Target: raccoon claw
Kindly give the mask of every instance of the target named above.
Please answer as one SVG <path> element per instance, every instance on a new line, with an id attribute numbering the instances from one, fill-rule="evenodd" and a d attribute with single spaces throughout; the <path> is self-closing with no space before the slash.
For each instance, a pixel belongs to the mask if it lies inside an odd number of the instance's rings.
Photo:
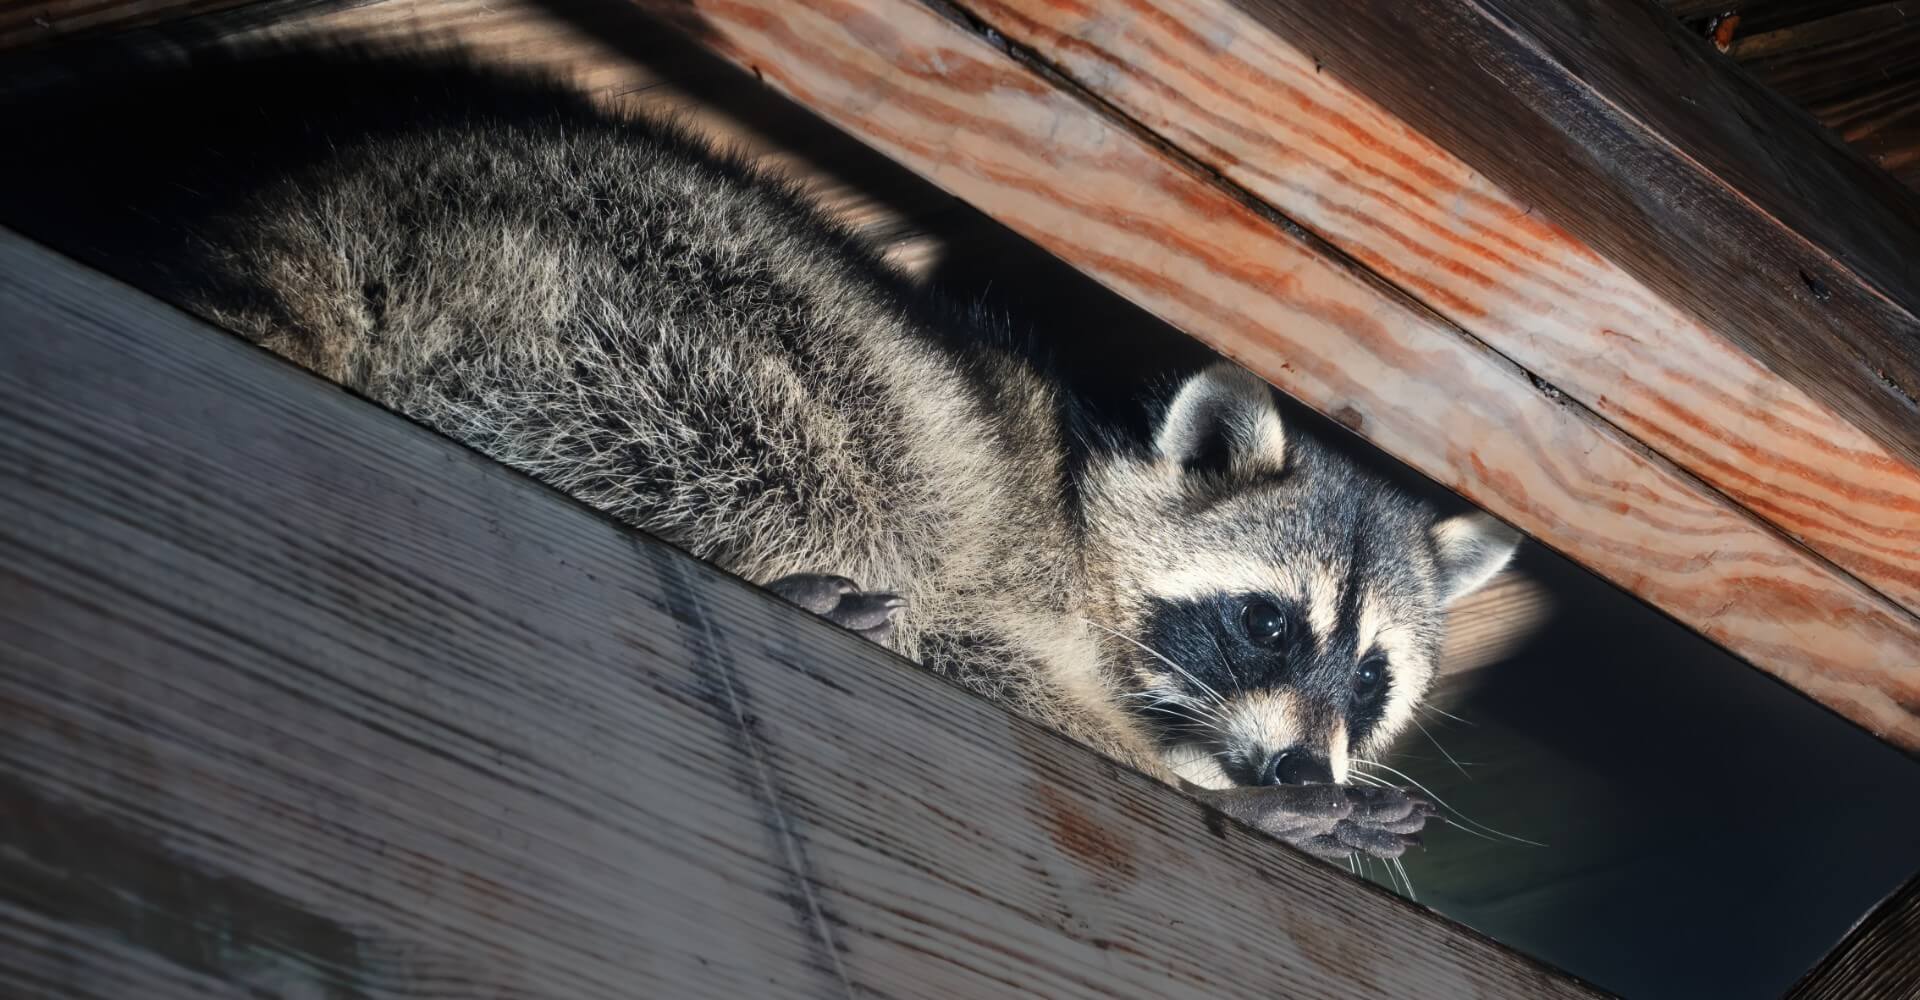
<path id="1" fill-rule="evenodd" d="M 1427 819 L 1436 814 L 1437 810 L 1432 803 L 1403 789 L 1380 787 L 1351 787 L 1349 798 L 1354 807 L 1350 819 L 1356 823 L 1398 834 L 1413 834 L 1422 829 Z"/>
<path id="2" fill-rule="evenodd" d="M 1344 821 L 1336 826 L 1333 837 L 1343 848 L 1342 857 L 1355 851 L 1377 858 L 1390 859 L 1399 857 L 1410 847 L 1419 845 L 1421 841 L 1417 834 L 1401 834 L 1377 827 L 1362 826 L 1349 821 Z"/>
<path id="3" fill-rule="evenodd" d="M 905 599 L 893 593 L 861 591 L 855 582 L 845 577 L 823 574 L 793 574 L 765 584 L 767 589 L 804 609 L 880 644 L 885 644 L 891 636 L 894 612 L 905 605 Z"/>
<path id="4" fill-rule="evenodd" d="M 1356 852 L 1378 858 L 1395 858 L 1421 843 L 1418 833 L 1435 812 L 1434 805 L 1401 789 L 1329 784 L 1247 786 L 1205 793 L 1204 798 L 1216 808 L 1326 861 L 1343 862 Z"/>

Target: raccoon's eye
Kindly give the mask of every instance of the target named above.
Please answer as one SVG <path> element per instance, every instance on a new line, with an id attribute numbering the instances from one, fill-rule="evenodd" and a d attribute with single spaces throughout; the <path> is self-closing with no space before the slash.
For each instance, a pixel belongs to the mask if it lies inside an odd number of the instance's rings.
<path id="1" fill-rule="evenodd" d="M 1360 661 L 1353 676 L 1353 691 L 1357 700 L 1366 701 L 1378 694 L 1387 677 L 1387 661 L 1385 656 L 1379 653 L 1371 653 Z"/>
<path id="2" fill-rule="evenodd" d="M 1256 644 L 1266 647 L 1276 647 L 1286 634 L 1286 621 L 1280 610 L 1269 602 L 1256 600 L 1247 604 L 1243 610 L 1243 626 L 1249 639 Z"/>

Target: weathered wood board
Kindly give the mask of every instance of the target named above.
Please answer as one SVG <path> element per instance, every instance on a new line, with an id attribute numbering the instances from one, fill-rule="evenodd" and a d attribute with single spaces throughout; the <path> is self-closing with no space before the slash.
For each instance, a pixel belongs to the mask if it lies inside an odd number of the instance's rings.
<path id="1" fill-rule="evenodd" d="M 1803 392 L 1773 375 L 1724 336 L 1692 319 L 1458 159 L 1431 143 L 1240 10 L 1216 0 L 1109 0 L 1093 5 L 1027 0 L 965 0 L 974 17 L 1159 137 L 1168 140 L 1506 356 L 1911 611 L 1920 611 L 1920 467 L 1901 459 Z"/>
<path id="2" fill-rule="evenodd" d="M 1920 747 L 1920 621 L 1665 461 L 1600 414 L 1587 410 L 1453 325 L 1439 320 L 1319 240 L 1275 220 L 1270 207 L 1168 153 L 1163 141 L 1007 55 L 1004 36 L 905 0 L 809 5 L 749 1 L 707 4 L 643 4 L 789 95 L 1151 311 L 1246 363 L 1304 401 L 1883 737 Z M 1898 584 L 1917 506 L 1896 484 L 1883 491 L 1835 482 L 1826 493 L 1781 478 L 1820 459 L 1813 441 L 1862 442 L 1787 395 L 1768 410 L 1750 397 L 1713 410 L 1706 426 L 1730 417 L 1802 443 L 1770 468 L 1756 468 L 1730 434 L 1714 462 L 1781 486 L 1811 521 L 1845 492 L 1848 514 L 1823 541 Z M 457 41 L 492 58 L 551 66 L 602 89 L 620 87 L 620 67 L 551 43 L 553 15 L 537 6 L 388 1 L 311 19 L 293 27 Z M 658 38 L 659 22 L 603 6 L 563 7 L 562 23 L 591 23 L 597 39 Z M 1577 247 L 1554 249 L 1570 267 L 1605 267 Z M 1629 283 L 1623 289 L 1656 321 L 1669 315 Z M 1851 460 L 1868 471 L 1888 467 L 1869 445 Z M 1740 360 L 1738 352 L 1707 346 L 1708 365 Z M 1765 394 L 1768 383 L 1757 375 L 1742 391 Z M 1684 365 L 1657 377 L 1684 385 Z"/>
<path id="3" fill-rule="evenodd" d="M 1887 739 L 1920 748 L 1919 625 L 1911 614 L 1800 548 L 1555 391 L 1541 391 L 1506 359 L 1380 287 L 1380 283 L 1165 154 L 1161 145 L 1126 128 L 992 45 L 992 40 L 914 3 L 865 0 L 853 7 L 738 1 L 696 5 L 703 41 L 856 135 L 1151 311 L 1213 345 L 1389 451 Z"/>
<path id="4" fill-rule="evenodd" d="M 1742 31 L 1768 30 L 1816 17 L 1844 13 L 1880 3 L 1885 0 L 1659 0 L 1678 17 L 1695 24 L 1726 14 L 1739 14 Z"/>
<path id="5" fill-rule="evenodd" d="M 1832 408 L 1909 461 L 1920 460 L 1920 278 L 1920 200 L 1778 95 L 1730 66 L 1659 7 L 1641 0 L 1364 0 L 1333 5 L 1304 0 L 1242 0 L 1244 10 L 1414 128 L 1525 200 L 1653 289 L 1747 350 L 1776 374 Z"/>
<path id="6" fill-rule="evenodd" d="M 0 243 L 0 714 L 0 994 L 114 998 L 276 994 L 399 998 L 438 992 L 508 996 L 1248 996 L 1586 997 L 1596 994 L 1214 814 L 1168 788 L 1098 757 L 440 438 L 9 234 Z"/>
<path id="7" fill-rule="evenodd" d="M 1912 1000 L 1920 995 L 1920 874 L 1916 876 L 1862 920 L 1859 926 L 1792 990 L 1784 1000 L 1851 1000 L 1855 998 L 1885 998 L 1889 1000 Z"/>
<path id="8" fill-rule="evenodd" d="M 1910 187 L 1920 191 L 1920 6 L 1896 0 L 1762 29 L 1766 21 L 1741 22 L 1728 54 L 1777 92 L 1803 107 L 1850 145 Z"/>

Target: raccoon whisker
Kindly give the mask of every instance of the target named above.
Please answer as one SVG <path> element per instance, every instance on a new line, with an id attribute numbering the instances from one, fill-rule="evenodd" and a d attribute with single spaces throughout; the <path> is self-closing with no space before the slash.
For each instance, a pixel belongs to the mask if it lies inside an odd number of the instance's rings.
<path id="1" fill-rule="evenodd" d="M 1225 730 L 1228 726 L 1228 720 L 1205 702 L 1199 702 L 1179 693 L 1164 693 L 1151 690 L 1127 694 L 1120 697 L 1151 699 L 1146 707 L 1150 710 L 1167 711 L 1171 714 L 1177 714 L 1213 729 Z M 1183 712 L 1172 712 L 1176 708 L 1183 709 Z M 1204 718 L 1193 713 L 1202 713 Z"/>
<path id="2" fill-rule="evenodd" d="M 1545 849 L 1548 845 L 1509 834 L 1473 820 L 1443 800 L 1424 785 L 1399 770 L 1375 761 L 1354 757 L 1351 762 L 1381 769 L 1404 780 L 1433 800 L 1435 804 L 1447 810 L 1465 822 L 1486 832 L 1479 835 L 1487 839 L 1498 838 Z M 1440 817 L 1460 829 L 1475 832 L 1449 816 Z"/>
<path id="3" fill-rule="evenodd" d="M 1195 703 L 1161 699 L 1149 703 L 1145 706 L 1147 710 L 1163 712 L 1186 721 L 1207 731 L 1216 732 L 1225 728 L 1225 722 L 1204 706 Z M 1204 715 L 1196 714 L 1196 711 L 1208 713 Z"/>
<path id="4" fill-rule="evenodd" d="M 1409 716 L 1409 718 L 1450 763 L 1468 780 L 1473 780 L 1466 770 L 1420 722 L 1417 717 Z"/>
<path id="5" fill-rule="evenodd" d="M 1223 708 L 1227 706 L 1227 702 L 1217 691 L 1179 664 L 1143 643 L 1099 622 L 1086 619 L 1088 623 L 1132 644 L 1163 662 L 1193 683 Z"/>
<path id="6" fill-rule="evenodd" d="M 1086 619 L 1088 623 L 1109 633 L 1135 646 L 1169 666 L 1198 687 L 1216 703 L 1222 707 L 1226 707 L 1227 703 L 1217 690 L 1208 685 L 1184 667 L 1147 645 L 1117 630 L 1098 622 Z"/>
<path id="7" fill-rule="evenodd" d="M 1387 880 L 1387 887 L 1396 894 L 1401 893 L 1401 886 L 1397 878 L 1392 859 L 1381 859 L 1382 867 L 1386 874 Z"/>
<path id="8" fill-rule="evenodd" d="M 1405 887 L 1407 897 L 1409 901 L 1417 902 L 1417 898 L 1408 873 L 1405 867 L 1404 860 L 1400 858 L 1393 858 L 1390 863 L 1391 867 L 1398 870 L 1402 882 Z"/>
<path id="9" fill-rule="evenodd" d="M 1449 719 L 1459 722 L 1465 725 L 1477 727 L 1477 723 L 1472 722 L 1463 718 L 1428 704 L 1420 704 L 1415 707 L 1434 712 Z"/>
<path id="10" fill-rule="evenodd" d="M 1218 634 L 1211 629 L 1207 629 L 1207 634 L 1210 641 L 1215 647 L 1220 656 L 1221 662 L 1232 680 L 1237 692 L 1242 695 L 1246 693 L 1239 676 L 1239 672 L 1233 668 L 1231 659 L 1220 641 Z"/>
<path id="11" fill-rule="evenodd" d="M 1219 728 L 1219 724 L 1211 719 L 1189 713 L 1174 710 L 1175 706 L 1167 705 L 1155 705 L 1153 710 L 1162 711 L 1209 731 L 1214 731 Z"/>

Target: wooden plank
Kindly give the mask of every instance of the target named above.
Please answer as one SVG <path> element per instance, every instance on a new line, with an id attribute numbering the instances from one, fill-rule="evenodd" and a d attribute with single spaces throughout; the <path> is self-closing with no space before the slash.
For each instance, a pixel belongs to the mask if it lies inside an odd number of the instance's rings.
<path id="1" fill-rule="evenodd" d="M 1916 876 L 1873 911 L 1788 994 L 1785 1000 L 1850 1000 L 1865 997 L 1912 1000 L 1920 995 L 1920 874 Z"/>
<path id="2" fill-rule="evenodd" d="M 0 993 L 108 997 L 262 993 L 396 998 L 446 991 L 511 996 L 704 996 L 1275 996 L 1594 997 L 1593 992 L 1215 815 L 1163 785 L 1098 757 L 432 434 L 9 234 L 0 245 L 0 675 Z"/>
<path id="3" fill-rule="evenodd" d="M 1304 0 L 1240 0 L 1237 5 L 1437 144 L 1447 149 L 1761 361 L 1767 368 L 1854 423 L 1909 462 L 1920 461 L 1920 307 L 1920 211 L 1913 194 L 1751 77 L 1734 70 L 1663 11 L 1642 0 L 1373 0 L 1333 5 Z"/>
<path id="4" fill-rule="evenodd" d="M 1073 82 L 1332 244 L 1470 333 L 1909 609 L 1920 612 L 1920 471 L 1755 362 L 1733 343 L 1692 319 L 1391 116 L 1239 10 L 1216 0 L 1105 0 L 1092 4 L 1041 0 L 964 0 L 971 17 L 1043 60 Z"/>
<path id="5" fill-rule="evenodd" d="M 247 6 L 260 6 L 260 0 L 0 0 L 0 51 L 110 34 L 144 26 L 184 20 L 210 13 L 230 11 Z M 317 5 L 325 0 L 267 0 L 279 12 Z"/>
<path id="6" fill-rule="evenodd" d="M 440 1 L 426 4 L 390 3 L 363 10 L 321 10 L 311 3 L 294 14 L 320 12 L 317 21 L 285 16 L 274 22 L 258 3 L 240 11 L 191 17 L 194 34 L 204 38 L 229 38 L 320 30 L 362 37 L 402 39 L 423 31 L 440 37 L 450 33 L 486 58 L 514 66 L 539 65 L 565 75 L 578 87 L 636 114 L 669 115 L 764 169 L 793 178 L 836 217 L 882 248 L 892 263 L 919 278 L 958 256 L 976 258 L 1001 271 L 1000 247 L 1018 240 L 987 219 L 814 117 L 792 113 L 792 105 L 713 58 L 685 45 L 652 45 L 640 51 L 591 17 L 560 17 L 543 8 L 511 2 Z M 1474 670 L 1503 659 L 1542 624 L 1548 604 L 1544 591 L 1526 579 L 1508 573 L 1449 609 L 1447 638 L 1438 665 L 1442 675 Z M 167 25 L 160 35 L 176 35 L 180 25 Z"/>
<path id="7" fill-rule="evenodd" d="M 1870 6 L 1883 0 L 1660 0 L 1677 16 L 1688 21 L 1699 22 L 1726 14 L 1739 15 L 1741 32 L 1764 31 Z"/>
<path id="8" fill-rule="evenodd" d="M 1068 4 L 1013 0 L 968 2 L 967 14 L 1042 57 L 1072 80 L 1338 247 L 1529 370 L 1912 611 L 1920 611 L 1920 471 L 1677 309 L 1390 116 L 1239 10 L 1213 0 Z M 475 13 L 468 4 L 423 9 L 387 4 L 325 22 L 362 34 L 451 33 L 508 61 L 561 65 L 589 88 L 627 93 L 665 89 L 601 41 L 561 36 L 565 27 Z M 817 185 L 821 195 L 872 219 L 872 198 L 856 204 L 843 182 Z M 922 268 L 934 250 L 911 243 L 896 258 Z M 828 165 L 789 158 L 771 165 L 823 176 Z M 719 123 L 729 136 L 759 139 L 738 121 Z M 672 108 L 710 113 L 713 109 L 674 98 Z M 897 221 L 870 227 L 898 234 Z"/>
<path id="9" fill-rule="evenodd" d="M 1920 187 L 1920 4 L 1897 0 L 1755 34 L 1738 35 L 1730 53 L 1769 86 L 1812 113 L 1814 117 L 1877 164 L 1911 187 Z"/>
<path id="10" fill-rule="evenodd" d="M 1162 145 L 1120 126 L 1003 53 L 986 37 L 916 4 L 882 0 L 796 5 L 762 0 L 715 0 L 695 6 L 703 41 L 798 100 L 1156 314 L 1240 360 L 1313 407 L 1338 417 L 1384 449 L 1520 526 L 1886 739 L 1920 748 L 1919 626 L 1911 615 L 1818 560 L 1556 393 L 1540 391 L 1504 358 L 1382 289 L 1376 282 L 1165 155 Z"/>
<path id="11" fill-rule="evenodd" d="M 1275 227 L 1267 210 L 1167 156 L 1160 139 L 1139 134 L 1009 58 L 994 39 L 925 7 L 899 0 L 794 5 L 751 0 L 662 10 L 717 50 L 857 136 L 1150 310 L 1246 363 L 1300 399 L 1354 427 L 1376 443 L 1866 727 L 1903 746 L 1920 747 L 1919 625 L 1911 615 L 1799 548 L 1550 388 L 1546 392 L 1504 358 L 1394 294 L 1296 230 Z M 306 27 L 457 40 L 506 58 L 539 62 L 548 54 L 523 6 L 392 2 L 315 19 Z M 624 22 L 595 6 L 594 34 L 602 38 L 658 38 L 658 22 L 636 17 Z M 613 80 L 609 66 L 561 63 L 554 67 Z"/>

